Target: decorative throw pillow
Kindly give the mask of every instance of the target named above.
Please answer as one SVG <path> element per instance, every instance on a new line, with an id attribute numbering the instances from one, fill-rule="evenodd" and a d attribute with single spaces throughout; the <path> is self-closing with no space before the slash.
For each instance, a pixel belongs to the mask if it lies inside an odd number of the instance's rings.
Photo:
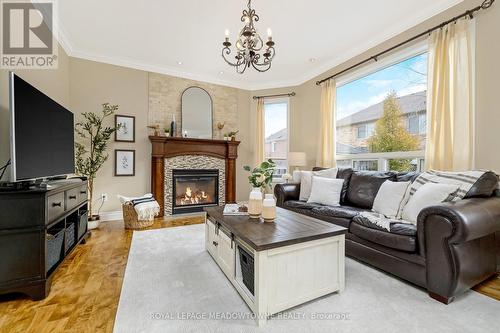
<path id="1" fill-rule="evenodd" d="M 338 169 L 336 168 L 330 168 L 332 169 L 327 169 L 319 171 L 300 171 L 300 182 L 301 184 L 300 189 L 299 200 L 306 201 L 308 200 L 311 192 L 312 181 L 312 177 L 315 176 L 334 179 L 336 178 Z"/>
<path id="2" fill-rule="evenodd" d="M 387 179 L 381 186 L 375 198 L 372 210 L 377 213 L 382 214 L 388 218 L 394 219 L 397 218 L 402 203 L 408 188 L 411 182 L 394 182 Z"/>
<path id="3" fill-rule="evenodd" d="M 344 180 L 342 179 L 335 179 L 313 176 L 312 179 L 312 184 L 311 193 L 307 203 L 316 203 L 331 206 L 339 206 L 341 193 Z"/>
<path id="4" fill-rule="evenodd" d="M 453 197 L 453 194 L 458 190 L 459 186 L 447 184 L 427 183 L 418 188 L 418 189 L 411 197 L 403 210 L 402 219 L 416 224 L 418 215 L 424 208 L 438 204 L 448 200 Z"/>

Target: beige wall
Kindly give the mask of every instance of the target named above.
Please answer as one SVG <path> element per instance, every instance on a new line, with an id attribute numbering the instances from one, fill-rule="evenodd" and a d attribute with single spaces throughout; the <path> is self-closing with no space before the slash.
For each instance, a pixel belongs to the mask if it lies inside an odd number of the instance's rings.
<path id="1" fill-rule="evenodd" d="M 250 92 L 239 89 L 217 86 L 189 80 L 80 59 L 70 58 L 70 98 L 71 110 L 76 114 L 76 119 L 80 119 L 79 114 L 88 111 L 99 112 L 102 103 L 107 102 L 119 105 L 119 110 L 116 114 L 132 115 L 136 117 L 136 143 L 121 143 L 112 141 L 109 147 L 109 158 L 99 172 L 95 186 L 95 199 L 99 200 L 101 193 L 107 193 L 109 198 L 102 208 L 101 212 L 119 211 L 121 207 L 115 195 L 120 194 L 130 196 L 141 195 L 150 191 L 151 145 L 148 136 L 147 124 L 157 121 L 163 123 L 170 121 L 169 112 L 180 112 L 180 100 L 181 94 L 185 87 L 196 85 L 206 88 L 217 102 L 214 106 L 214 113 L 222 120 L 224 111 L 230 110 L 229 116 L 233 119 L 230 123 L 231 129 L 241 129 L 238 138 L 241 142 L 237 167 L 237 183 L 244 185 L 238 187 L 237 200 L 244 200 L 248 195 L 246 176 L 242 168 L 244 164 L 248 164 L 250 153 L 248 138 L 248 120 Z M 136 175 L 132 177 L 114 177 L 114 149 L 136 149 Z M 151 89 L 151 83 L 158 85 L 155 89 Z M 155 121 L 149 120 L 149 116 L 154 117 Z M 114 122 L 111 118 L 109 126 Z M 151 99 L 151 92 L 155 95 Z M 161 94 L 162 88 L 166 90 Z"/>
<path id="2" fill-rule="evenodd" d="M 70 110 L 75 113 L 75 121 L 82 120 L 81 112 L 100 112 L 102 103 L 108 102 L 119 106 L 118 114 L 130 115 L 135 116 L 136 143 L 130 143 L 114 142 L 114 137 L 111 141 L 108 149 L 109 157 L 97 175 L 94 192 L 94 202 L 97 209 L 101 194 L 107 193 L 109 199 L 102 207 L 101 212 L 116 211 L 121 209 L 117 198 L 117 194 L 132 196 L 141 195 L 150 191 L 150 174 L 151 146 L 148 139 L 147 123 L 148 113 L 148 72 L 74 58 L 70 58 Z M 114 177 L 114 149 L 136 149 L 135 177 Z M 109 118 L 107 125 L 112 126 L 114 122 L 114 117 Z"/>
<path id="3" fill-rule="evenodd" d="M 58 56 L 58 68 L 49 70 L 19 70 L 13 71 L 18 75 L 25 80 L 33 85 L 56 101 L 60 104 L 68 108 L 69 106 L 69 58 L 61 46 L 59 47 Z M 9 110 L 9 103 L 8 70 L 0 69 L 0 166 L 4 165 L 10 157 L 10 142 L 9 125 L 10 121 Z M 2 180 L 8 180 L 8 175 L 11 169 L 8 169 Z"/>
<path id="4" fill-rule="evenodd" d="M 500 154 L 497 154 L 498 133 L 500 129 L 500 117 L 498 93 L 498 79 L 500 75 L 500 68 L 498 64 L 500 57 L 500 43 L 497 42 L 500 35 L 500 4 L 496 3 L 492 8 L 476 15 L 477 24 L 476 67 L 476 167 L 492 169 L 500 173 Z M 481 3 L 482 1 L 465 0 L 464 2 L 391 39 L 299 86 L 275 89 L 255 91 L 254 94 L 263 95 L 295 91 L 298 96 L 292 97 L 290 108 L 290 151 L 306 151 L 309 167 L 314 166 L 317 152 L 317 130 L 319 126 L 320 88 L 315 85 L 316 81 L 335 73 L 371 56 L 459 14 Z M 256 103 L 252 100 L 251 109 L 256 110 Z"/>

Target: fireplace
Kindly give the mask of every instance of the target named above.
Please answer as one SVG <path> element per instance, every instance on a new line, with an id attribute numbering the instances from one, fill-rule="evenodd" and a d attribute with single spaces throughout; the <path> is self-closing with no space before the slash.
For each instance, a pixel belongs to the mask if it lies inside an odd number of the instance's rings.
<path id="1" fill-rule="evenodd" d="M 173 192 L 172 199 L 172 213 L 176 214 L 201 211 L 203 207 L 210 206 L 217 206 L 219 203 L 219 170 L 205 169 L 201 170 L 195 169 L 174 169 L 172 172 L 172 188 Z"/>

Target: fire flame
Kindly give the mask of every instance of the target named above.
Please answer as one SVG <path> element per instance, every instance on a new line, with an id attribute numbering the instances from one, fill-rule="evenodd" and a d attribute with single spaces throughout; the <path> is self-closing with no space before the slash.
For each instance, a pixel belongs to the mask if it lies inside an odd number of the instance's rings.
<path id="1" fill-rule="evenodd" d="M 194 191 L 190 188 L 192 187 L 187 187 L 184 194 L 180 196 L 180 200 L 177 201 L 179 202 L 180 201 L 180 205 L 185 205 L 200 204 L 208 202 L 212 202 L 210 197 L 206 192 L 202 190 Z"/>

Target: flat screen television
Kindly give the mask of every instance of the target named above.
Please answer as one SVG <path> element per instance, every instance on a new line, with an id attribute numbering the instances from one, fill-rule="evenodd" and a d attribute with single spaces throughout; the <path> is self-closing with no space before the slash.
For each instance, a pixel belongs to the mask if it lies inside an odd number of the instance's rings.
<path id="1" fill-rule="evenodd" d="M 9 75 L 11 122 L 10 126 L 11 144 L 11 182 L 22 181 L 66 175 L 75 172 L 74 142 L 74 117 L 72 113 L 12 72 Z"/>

